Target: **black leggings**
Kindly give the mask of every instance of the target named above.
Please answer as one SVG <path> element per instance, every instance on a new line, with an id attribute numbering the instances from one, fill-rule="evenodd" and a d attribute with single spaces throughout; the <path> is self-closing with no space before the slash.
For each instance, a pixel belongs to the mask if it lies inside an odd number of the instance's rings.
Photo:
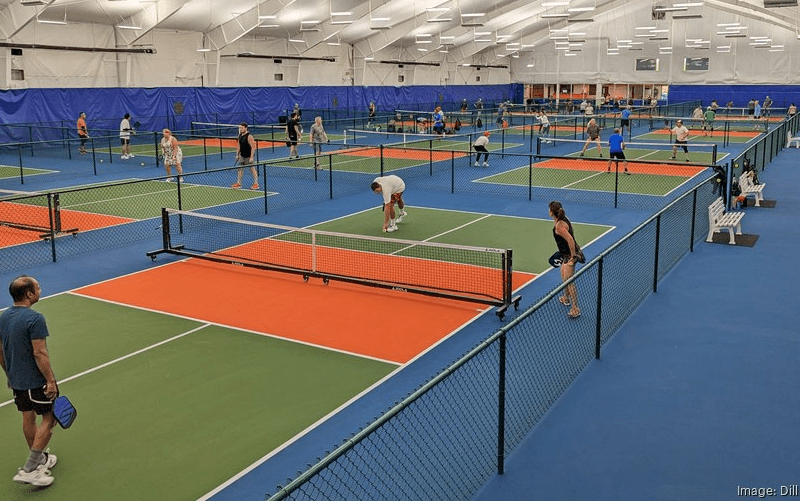
<path id="1" fill-rule="evenodd" d="M 474 146 L 475 151 L 477 152 L 476 161 L 477 162 L 481 161 L 480 160 L 481 154 L 485 155 L 484 156 L 484 162 L 488 162 L 489 155 L 488 151 L 485 146 L 481 145 L 477 145 L 479 146 Z"/>

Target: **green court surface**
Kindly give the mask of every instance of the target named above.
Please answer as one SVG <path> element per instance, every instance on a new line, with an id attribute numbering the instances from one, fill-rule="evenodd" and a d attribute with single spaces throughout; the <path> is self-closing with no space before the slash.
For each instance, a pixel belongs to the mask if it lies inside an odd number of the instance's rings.
<path id="1" fill-rule="evenodd" d="M 621 193 L 662 196 L 666 195 L 687 181 L 690 177 L 679 175 L 636 173 L 632 175 L 623 175 L 621 171 L 618 177 L 611 173 L 607 173 L 603 162 L 596 162 L 598 170 L 570 169 L 568 164 L 562 167 L 537 167 L 535 163 L 530 176 L 530 182 L 534 188 L 539 187 L 607 192 L 614 192 L 616 188 Z M 476 180 L 475 182 L 499 184 L 517 186 L 528 186 L 529 180 L 529 168 L 526 166 Z M 631 169 L 635 169 L 635 165 L 631 163 Z"/>
<path id="2" fill-rule="evenodd" d="M 60 193 L 61 209 L 124 217 L 134 219 L 146 219 L 158 216 L 152 212 L 154 207 L 175 207 L 177 203 L 177 184 L 163 181 L 145 181 L 137 183 L 131 183 L 100 186 L 85 190 Z M 183 183 L 181 187 L 181 196 L 182 209 L 193 210 L 263 197 L 263 192 L 259 191 Z M 42 198 L 32 202 L 46 204 L 46 199 Z"/>
<path id="3" fill-rule="evenodd" d="M 28 499 L 70 501 L 142 500 L 147 499 L 179 500 L 199 498 L 254 463 L 396 369 L 394 365 L 252 333 L 107 303 L 70 294 L 43 299 L 35 308 L 45 314 L 51 335 L 47 343 L 62 394 L 68 395 L 78 410 L 78 418 L 70 430 L 56 429 L 49 446 L 60 462 L 53 468 L 54 485 L 44 491 L 12 482 L 12 477 L 26 460 L 28 448 L 21 430 L 21 415 L 13 404 L 11 391 L 4 388 L 0 402 L 0 426 L 5 430 L 0 467 L 4 480 L 0 486 L 0 499 L 15 500 Z"/>
<path id="4" fill-rule="evenodd" d="M 722 144 L 725 139 L 731 143 L 745 143 L 757 139 L 765 131 L 742 131 L 744 132 L 733 131 L 726 133 L 721 129 L 715 129 L 713 135 L 708 136 L 703 136 L 702 131 L 694 130 L 690 132 L 689 147 L 693 143 L 711 143 Z M 668 133 L 654 131 L 636 136 L 635 141 L 652 142 L 669 142 L 671 137 Z"/>
<path id="5" fill-rule="evenodd" d="M 417 207 L 409 205 L 407 211 L 409 215 L 398 225 L 399 231 L 392 233 L 382 233 L 383 213 L 379 207 L 313 226 L 310 228 L 327 231 L 410 240 L 506 249 L 513 249 L 513 271 L 540 274 L 549 268 L 548 258 L 556 249 L 552 234 L 553 223 L 551 219 L 526 218 L 494 215 L 479 213 Z M 572 222 L 576 240 L 583 247 L 613 228 L 608 226 Z M 547 215 L 548 207 L 542 205 L 543 216 Z"/>
<path id="6" fill-rule="evenodd" d="M 4 165 L 0 165 L 0 179 L 11 178 L 19 178 L 20 174 L 20 170 L 19 166 Z M 48 174 L 58 172 L 51 170 L 23 167 L 22 172 L 23 176 L 27 177 L 28 176 Z"/>

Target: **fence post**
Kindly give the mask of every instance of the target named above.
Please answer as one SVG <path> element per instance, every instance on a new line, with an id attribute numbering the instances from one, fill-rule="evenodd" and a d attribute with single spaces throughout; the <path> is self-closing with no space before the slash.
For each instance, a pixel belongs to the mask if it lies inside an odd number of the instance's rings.
<path id="1" fill-rule="evenodd" d="M 690 252 L 693 252 L 693 247 L 695 228 L 695 223 L 697 215 L 697 188 L 693 191 L 692 214 L 691 228 L 690 239 Z"/>
<path id="2" fill-rule="evenodd" d="M 603 282 L 603 277 L 604 257 L 601 257 L 598 263 L 598 283 L 596 307 L 597 314 L 596 317 L 596 329 L 595 358 L 600 360 L 602 327 L 602 304 Z"/>
<path id="3" fill-rule="evenodd" d="M 505 378 L 506 374 L 506 335 L 504 332 L 499 339 L 500 347 L 499 345 L 498 390 L 498 424 L 497 447 L 497 472 L 502 475 L 504 472 L 504 438 L 505 416 L 505 403 L 506 383 Z"/>
<path id="4" fill-rule="evenodd" d="M 52 261 L 56 262 L 57 258 L 56 251 L 56 246 L 55 242 L 56 238 L 54 214 L 53 194 L 48 192 L 47 197 L 48 206 L 49 224 L 49 229 L 51 248 Z"/>
<path id="5" fill-rule="evenodd" d="M 660 231 L 661 213 L 656 218 L 656 232 L 655 239 L 654 262 L 653 287 L 653 292 L 657 292 L 658 274 L 659 257 L 660 235 Z"/>

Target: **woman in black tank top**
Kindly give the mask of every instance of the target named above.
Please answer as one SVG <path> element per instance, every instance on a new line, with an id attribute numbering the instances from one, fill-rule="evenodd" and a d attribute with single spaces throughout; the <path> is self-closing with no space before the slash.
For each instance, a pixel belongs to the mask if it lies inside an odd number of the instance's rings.
<path id="1" fill-rule="evenodd" d="M 554 201 L 549 204 L 549 215 L 553 218 L 554 222 L 553 235 L 560 254 L 562 263 L 560 267 L 562 281 L 566 281 L 573 276 L 578 258 L 578 247 L 575 241 L 571 223 L 567 218 L 564 210 L 560 202 Z M 577 303 L 577 290 L 574 282 L 568 285 L 564 290 L 564 294 L 559 297 L 559 301 L 566 306 L 571 306 L 568 315 L 571 318 L 576 318 L 581 315 Z"/>

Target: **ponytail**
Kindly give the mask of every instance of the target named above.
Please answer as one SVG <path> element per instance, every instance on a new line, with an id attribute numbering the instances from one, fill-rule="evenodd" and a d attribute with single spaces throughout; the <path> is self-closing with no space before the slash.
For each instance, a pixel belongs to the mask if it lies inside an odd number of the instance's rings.
<path id="1" fill-rule="evenodd" d="M 557 201 L 552 201 L 549 205 L 549 210 L 558 221 L 564 220 L 566 216 L 565 212 L 561 203 Z"/>

